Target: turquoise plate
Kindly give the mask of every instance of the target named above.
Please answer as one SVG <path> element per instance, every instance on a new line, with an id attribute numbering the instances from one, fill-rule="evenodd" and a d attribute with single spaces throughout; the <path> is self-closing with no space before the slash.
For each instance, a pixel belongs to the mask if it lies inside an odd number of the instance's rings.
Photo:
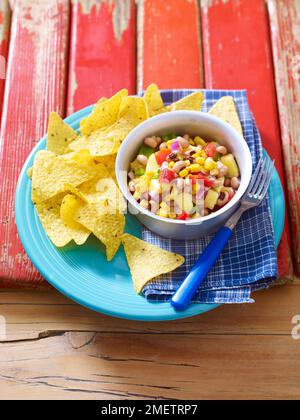
<path id="1" fill-rule="evenodd" d="M 107 263 L 102 245 L 92 236 L 84 246 L 69 246 L 61 250 L 52 245 L 45 233 L 40 223 L 31 200 L 31 183 L 27 175 L 28 168 L 32 166 L 35 153 L 39 150 L 44 149 L 46 144 L 46 136 L 36 146 L 25 163 L 19 178 L 16 192 L 15 207 L 16 221 L 20 238 L 27 253 L 32 262 L 47 281 L 61 292 L 76 302 L 93 310 L 116 317 L 145 321 L 161 321 L 172 320 L 201 314 L 220 306 L 205 304 L 193 304 L 185 312 L 176 312 L 169 303 L 150 303 L 144 298 L 135 294 L 123 250 L 121 248 L 112 262 Z M 269 193 L 274 225 L 276 245 L 278 245 L 282 233 L 284 220 L 284 199 L 281 184 L 277 173 L 274 173 Z M 88 107 L 72 115 L 65 121 L 78 131 L 80 120 L 91 112 L 92 107 Z M 137 220 L 130 215 L 127 220 L 127 231 L 136 236 L 141 237 L 141 228 Z"/>

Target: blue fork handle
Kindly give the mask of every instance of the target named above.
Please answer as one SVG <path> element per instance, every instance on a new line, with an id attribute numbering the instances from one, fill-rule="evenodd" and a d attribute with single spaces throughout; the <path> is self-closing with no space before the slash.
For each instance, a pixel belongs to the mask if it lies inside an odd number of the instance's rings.
<path id="1" fill-rule="evenodd" d="M 227 244 L 233 233 L 231 229 L 227 227 L 223 227 L 215 236 L 199 258 L 174 295 L 171 300 L 171 305 L 177 310 L 183 310 L 188 307 L 194 295 L 199 287 L 203 282 L 211 269 Z"/>

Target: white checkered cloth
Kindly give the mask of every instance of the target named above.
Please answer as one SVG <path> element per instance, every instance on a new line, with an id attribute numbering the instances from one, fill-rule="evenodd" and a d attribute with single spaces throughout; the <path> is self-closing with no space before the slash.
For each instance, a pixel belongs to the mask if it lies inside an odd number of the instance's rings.
<path id="1" fill-rule="evenodd" d="M 268 198 L 260 206 L 245 213 L 236 228 L 233 237 L 193 299 L 194 303 L 253 303 L 252 292 L 266 288 L 277 278 L 277 260 L 274 242 L 274 234 Z M 142 236 L 145 241 L 170 251 L 183 255 L 186 260 L 185 264 L 174 272 L 160 277 L 159 281 L 153 281 L 144 288 L 143 293 L 148 300 L 157 301 L 166 301 L 170 299 L 194 264 L 198 257 L 209 243 L 213 237 L 208 237 L 197 240 L 186 241 L 172 240 L 160 237 L 147 229 L 143 228 Z M 254 169 L 262 153 L 261 139 L 252 115 L 249 109 L 246 91 L 207 90 L 205 94 L 205 100 L 203 106 L 203 111 L 207 112 L 217 100 L 224 96 L 229 95 L 233 96 L 235 101 L 242 124 L 245 138 L 250 148 Z M 167 105 L 195 91 L 193 90 L 169 90 L 162 92 L 163 99 Z"/>

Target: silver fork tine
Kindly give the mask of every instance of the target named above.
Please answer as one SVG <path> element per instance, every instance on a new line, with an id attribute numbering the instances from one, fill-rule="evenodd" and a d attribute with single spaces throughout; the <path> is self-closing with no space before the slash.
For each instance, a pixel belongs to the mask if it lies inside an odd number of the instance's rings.
<path id="1" fill-rule="evenodd" d="M 262 162 L 259 172 L 255 180 L 254 186 L 249 190 L 249 194 L 254 195 L 255 193 L 255 192 L 260 184 L 265 172 L 266 159 L 263 159 Z"/>
<path id="2" fill-rule="evenodd" d="M 252 177 L 252 178 L 246 193 L 247 194 L 251 191 L 254 184 L 258 176 L 263 159 L 264 158 L 261 158 L 258 163 L 254 174 Z"/>
<path id="3" fill-rule="evenodd" d="M 259 198 L 260 201 L 263 201 L 268 191 L 268 190 L 272 177 L 275 166 L 275 161 L 273 160 L 269 168 L 269 173 L 267 178 L 264 184 L 264 188 L 263 189 L 260 193 Z"/>
<path id="4" fill-rule="evenodd" d="M 270 170 L 273 164 L 269 159 L 266 165 L 265 171 L 263 179 L 256 192 L 255 191 L 255 195 L 259 197 L 265 186 L 266 180 L 268 179 Z"/>

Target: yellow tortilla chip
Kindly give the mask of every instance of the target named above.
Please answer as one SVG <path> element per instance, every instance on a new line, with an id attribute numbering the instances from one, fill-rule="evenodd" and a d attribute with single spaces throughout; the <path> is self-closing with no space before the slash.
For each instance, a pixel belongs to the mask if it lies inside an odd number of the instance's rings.
<path id="1" fill-rule="evenodd" d="M 127 89 L 123 89 L 108 100 L 98 103 L 94 108 L 91 114 L 85 121 L 82 125 L 81 130 L 82 134 L 88 136 L 94 132 L 105 127 L 110 126 L 116 122 L 118 117 L 119 112 L 121 103 L 123 98 L 127 97 L 128 93 Z"/>
<path id="2" fill-rule="evenodd" d="M 122 237 L 122 242 L 132 277 L 134 287 L 137 293 L 141 293 L 146 284 L 153 279 L 163 274 L 173 271 L 184 263 L 185 259 L 180 255 L 172 253 L 150 244 L 128 234 L 124 234 Z"/>
<path id="3" fill-rule="evenodd" d="M 197 111 L 201 111 L 202 105 L 204 99 L 204 95 L 203 93 L 199 91 L 191 94 L 174 103 L 167 107 L 168 110 L 173 111 L 186 110 Z"/>
<path id="4" fill-rule="evenodd" d="M 234 100 L 232 96 L 225 96 L 216 102 L 209 112 L 209 114 L 217 117 L 231 125 L 242 137 L 243 135 L 243 131 L 242 127 L 235 104 Z"/>
<path id="5" fill-rule="evenodd" d="M 120 141 L 115 133 L 111 132 L 109 135 L 101 130 L 97 130 L 88 137 L 84 136 L 79 137 L 79 138 L 70 144 L 70 149 L 74 151 L 88 150 L 93 157 L 99 157 L 111 155 L 117 153 L 120 146 Z"/>
<path id="6" fill-rule="evenodd" d="M 50 115 L 48 127 L 47 138 L 47 150 L 48 150 L 58 155 L 63 155 L 69 151 L 69 144 L 77 138 L 78 134 L 67 124 L 66 124 L 58 114 L 53 111 Z"/>
<path id="7" fill-rule="evenodd" d="M 125 97 L 122 101 L 117 121 L 112 125 L 102 129 L 94 131 L 90 136 L 81 136 L 69 146 L 72 151 L 88 150 L 93 157 L 98 158 L 104 156 L 112 155 L 117 153 L 121 143 L 123 141 L 133 128 L 148 118 L 148 113 L 146 104 L 143 98 L 133 97 Z"/>
<path id="8" fill-rule="evenodd" d="M 111 214 L 108 210 L 103 208 L 103 203 L 94 203 L 90 204 L 87 204 L 80 208 L 74 215 L 74 220 L 76 221 L 92 232 L 105 246 L 108 261 L 112 260 L 118 250 L 121 243 L 121 239 L 125 226 L 125 216 L 119 213 Z"/>
<path id="9" fill-rule="evenodd" d="M 75 187 L 95 177 L 96 173 L 96 164 L 91 158 L 89 153 L 84 151 L 79 154 L 71 155 L 68 159 L 63 156 L 58 156 L 51 152 L 47 151 L 41 151 L 36 154 L 34 162 L 32 177 L 32 198 L 34 202 L 40 202 L 48 200 L 56 195 L 66 191 L 65 184 L 70 184 Z"/>
<path id="10" fill-rule="evenodd" d="M 115 170 L 116 154 L 115 154 L 107 156 L 99 157 L 97 157 L 95 158 L 97 162 L 104 164 L 108 171 L 109 175 L 110 178 L 114 179 L 114 180 L 117 184 Z"/>
<path id="11" fill-rule="evenodd" d="M 145 92 L 144 97 L 146 103 L 148 108 L 149 116 L 150 117 L 166 112 L 168 112 L 168 110 L 164 105 L 159 89 L 156 84 L 151 84 L 147 89 Z"/>
<path id="12" fill-rule="evenodd" d="M 55 246 L 60 248 L 65 246 L 71 242 L 72 238 L 71 234 L 69 230 L 64 224 L 60 216 L 60 209 L 63 197 L 63 195 L 59 195 L 48 200 L 42 203 L 36 203 L 36 210 L 42 225 L 47 235 L 52 242 Z"/>
<path id="13" fill-rule="evenodd" d="M 88 117 L 84 118 L 82 118 L 80 122 L 80 130 L 82 133 L 82 128 L 87 121 L 88 119 Z M 96 103 L 96 105 L 100 105 L 101 104 L 107 100 L 107 98 L 103 97 Z"/>
<path id="14" fill-rule="evenodd" d="M 87 199 L 100 202 L 103 202 L 106 207 L 108 206 L 109 209 L 114 212 L 124 213 L 127 208 L 126 202 L 121 192 L 117 186 L 113 179 L 107 178 L 103 178 L 98 181 L 96 185 L 96 192 L 92 196 Z"/>
<path id="15" fill-rule="evenodd" d="M 148 110 L 147 105 L 144 98 L 129 96 L 131 97 L 126 97 L 122 100 L 119 114 L 118 121 L 120 125 L 126 121 L 133 128 L 149 118 Z"/>
<path id="16" fill-rule="evenodd" d="M 76 214 L 85 203 L 77 197 L 73 195 L 67 195 L 63 198 L 60 210 L 60 216 L 63 223 L 68 229 L 71 236 L 77 245 L 83 245 L 87 240 L 91 232 L 83 226 L 74 220 L 74 214 Z"/>

